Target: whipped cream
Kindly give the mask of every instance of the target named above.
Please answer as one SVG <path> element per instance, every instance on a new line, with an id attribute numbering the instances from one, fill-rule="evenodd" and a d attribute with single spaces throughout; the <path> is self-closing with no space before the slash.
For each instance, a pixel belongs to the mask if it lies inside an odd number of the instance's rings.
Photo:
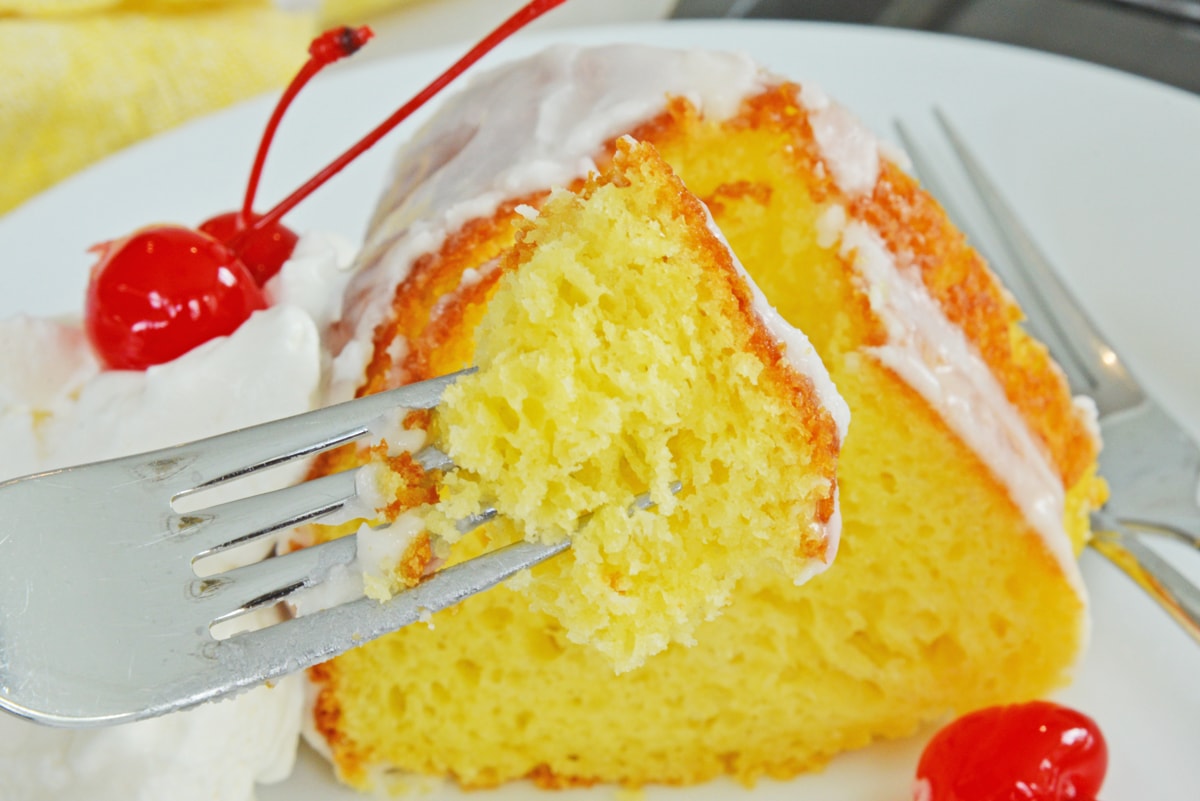
<path id="1" fill-rule="evenodd" d="M 266 287 L 272 306 L 255 314 L 232 335 L 208 342 L 174 361 L 142 372 L 100 371 L 78 322 L 16 318 L 0 322 L 0 480 L 71 464 L 126 455 L 306 411 L 324 403 L 331 371 L 323 333 L 340 315 L 342 290 L 350 276 L 352 248 L 337 238 L 316 234 L 302 237 L 292 258 Z M 295 676 L 227 700 L 151 720 L 109 728 L 75 731 L 44 728 L 0 713 L 0 799 L 75 801 L 154 801 L 167 798 L 189 801 L 249 801 L 256 782 L 280 781 L 290 774 L 296 751 L 303 700 L 302 677 Z M 220 502 L 220 493 L 262 492 L 301 480 L 307 465 L 294 463 L 238 482 L 240 486 L 212 491 L 205 500 Z M 213 571 L 260 558 L 274 545 L 265 541 L 214 558 L 207 563 Z"/>
<path id="2" fill-rule="evenodd" d="M 13 801 L 229 801 L 252 800 L 254 784 L 281 781 L 292 773 L 303 702 L 302 678 L 290 677 L 272 687 L 262 687 L 235 698 L 152 720 L 100 730 L 63 730 L 41 727 L 0 713 L 0 798 Z"/>

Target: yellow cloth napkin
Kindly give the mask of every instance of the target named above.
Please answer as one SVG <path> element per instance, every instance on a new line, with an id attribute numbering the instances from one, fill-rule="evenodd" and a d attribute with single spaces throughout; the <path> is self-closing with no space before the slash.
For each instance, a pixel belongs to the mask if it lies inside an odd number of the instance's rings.
<path id="1" fill-rule="evenodd" d="M 289 12 L 269 0 L 0 0 L 0 152 L 5 171 L 0 181 L 0 213 L 8 211 L 33 194 L 113 151 L 188 119 L 285 84 L 307 58 L 307 44 L 327 21 L 343 22 L 407 0 L 328 0 L 323 7 Z M 291 1 L 292 8 L 306 3 Z"/>

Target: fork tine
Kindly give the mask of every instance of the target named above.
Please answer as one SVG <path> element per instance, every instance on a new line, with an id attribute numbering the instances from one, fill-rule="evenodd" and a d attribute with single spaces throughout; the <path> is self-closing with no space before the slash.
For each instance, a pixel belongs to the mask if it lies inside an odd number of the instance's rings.
<path id="1" fill-rule="evenodd" d="M 1144 395 L 1130 377 L 1122 361 L 1059 277 L 1047 258 L 983 168 L 979 160 L 966 144 L 965 139 L 941 109 L 936 107 L 933 114 L 962 165 L 965 173 L 993 220 L 1000 239 L 1011 259 L 1011 265 L 1039 290 L 1022 299 L 1027 314 L 1062 366 L 1074 390 L 1093 395 L 1101 412 L 1113 411 L 1135 405 L 1144 399 Z"/>
<path id="2" fill-rule="evenodd" d="M 1097 531 L 1092 545 L 1148 593 L 1187 633 L 1200 643 L 1200 588 L 1194 585 L 1168 561 L 1145 545 L 1137 534 L 1124 526 L 1110 515 L 1102 512 L 1094 515 Z"/>
<path id="3" fill-rule="evenodd" d="M 470 369 L 390 390 L 303 414 L 220 435 L 194 444 L 162 451 L 163 458 L 141 457 L 150 474 L 142 476 L 170 488 L 180 496 L 232 480 L 250 473 L 348 443 L 368 433 L 372 424 L 383 415 L 397 408 L 426 409 L 436 406 L 445 388 L 462 376 L 474 371 Z"/>
<path id="4" fill-rule="evenodd" d="M 190 589 L 192 597 L 203 601 L 203 609 L 220 609 L 212 618 L 212 622 L 220 622 L 256 608 L 282 599 L 294 592 L 322 581 L 334 566 L 351 563 L 357 553 L 357 535 L 350 535 L 327 542 L 191 582 Z M 464 534 L 492 519 L 498 514 L 493 507 L 460 521 L 459 530 Z M 626 511 L 630 515 L 656 506 L 648 492 L 635 498 Z M 471 561 L 491 562 L 505 548 Z M 681 482 L 675 481 L 669 488 L 674 495 L 681 491 Z M 568 546 L 568 542 L 549 546 L 556 553 Z M 543 546 L 537 545 L 528 555 L 536 555 Z M 434 454 L 448 460 L 440 451 L 428 449 Z M 329 478 L 353 475 L 353 470 Z M 495 569 L 481 567 L 485 576 Z M 590 516 L 581 519 L 582 526 Z"/>
<path id="5" fill-rule="evenodd" d="M 347 470 L 281 489 L 182 514 L 173 514 L 168 520 L 173 541 L 187 559 L 197 559 L 257 540 L 274 532 L 312 520 L 343 508 L 357 496 L 356 482 L 358 470 Z"/>
<path id="6" fill-rule="evenodd" d="M 550 545 L 519 542 L 438 572 L 415 587 L 398 594 L 383 604 L 369 598 L 364 598 L 210 644 L 205 655 L 222 677 L 237 676 L 237 688 L 248 687 L 319 663 L 370 640 L 418 621 L 427 614 L 445 609 L 514 575 L 568 549 L 570 539 Z M 218 693 L 195 694 L 187 705 L 195 705 Z"/>
<path id="7" fill-rule="evenodd" d="M 343 509 L 357 497 L 359 469 L 352 469 L 318 478 L 299 484 L 183 514 L 173 514 L 167 519 L 171 534 L 177 535 L 176 541 L 183 552 L 182 558 L 199 559 L 254 541 L 277 531 L 311 521 Z M 456 466 L 448 455 L 433 447 L 427 447 L 412 456 L 425 470 L 453 470 Z M 460 528 L 464 533 L 493 518 L 494 510 L 491 515 L 468 519 Z M 363 517 L 371 516 L 373 510 L 362 508 Z"/>
<path id="8" fill-rule="evenodd" d="M 298 590 L 321 581 L 335 565 L 347 564 L 355 558 L 357 551 L 357 535 L 344 537 L 250 565 L 233 569 L 212 577 L 198 579 L 191 583 L 192 596 L 205 601 L 205 608 L 220 607 L 222 612 L 213 618 L 216 623 L 283 598 Z M 494 508 L 460 521 L 459 530 L 464 534 L 498 515 Z M 649 493 L 643 493 L 635 498 L 626 511 L 630 515 L 656 506 Z M 504 564 L 506 559 L 518 558 L 508 549 L 501 549 L 473 560 L 486 563 L 498 559 Z M 555 554 L 569 546 L 569 542 L 548 546 Z M 677 481 L 670 486 L 671 493 L 676 494 L 682 490 L 682 483 Z M 544 546 L 536 544 L 527 556 L 536 556 Z M 489 575 L 496 569 L 480 565 L 481 575 Z M 427 449 L 434 454 L 448 460 L 439 450 Z M 584 526 L 591 515 L 582 518 L 580 524 Z"/>
<path id="9" fill-rule="evenodd" d="M 245 612 L 279 600 L 302 588 L 311 586 L 325 579 L 333 567 L 350 563 L 356 557 L 357 549 L 356 535 L 349 535 L 317 545 L 234 569 L 206 578 L 196 578 L 188 587 L 189 596 L 199 602 L 198 606 L 207 622 L 221 622 Z"/>
<path id="10" fill-rule="evenodd" d="M 1045 316 L 1040 309 L 1041 296 L 1029 276 L 1019 269 L 1013 269 L 1010 259 L 1000 259 L 995 251 L 996 241 L 986 237 L 977 225 L 980 215 L 967 213 L 956 203 L 952 203 L 958 193 L 951 192 L 927 150 L 910 131 L 903 121 L 896 119 L 893 126 L 913 164 L 917 176 L 928 191 L 934 195 L 974 248 L 982 254 L 990 266 L 1003 280 L 1007 289 L 1017 297 L 1027 317 L 1025 324 L 1030 332 L 1048 345 L 1067 373 L 1069 382 L 1078 391 L 1090 390 L 1092 382 L 1065 367 L 1073 367 L 1075 363 L 1059 356 L 1062 349 L 1056 331 L 1041 322 Z M 998 227 L 993 219 L 992 231 Z M 985 215 L 991 212 L 985 208 Z"/>
<path id="11" fill-rule="evenodd" d="M 914 166 L 915 173 L 926 189 L 934 195 L 974 248 L 982 254 L 991 268 L 1001 276 L 1009 290 L 1020 300 L 1024 310 L 1028 313 L 1039 296 L 1028 276 L 1007 266 L 1006 261 L 998 258 L 994 250 L 995 242 L 987 238 L 976 224 L 980 216 L 970 214 L 951 202 L 956 195 L 943 180 L 943 174 L 936 167 L 926 148 L 922 146 L 903 121 L 896 119 L 893 125 Z M 1049 342 L 1054 335 L 1054 331 L 1043 331 L 1036 316 L 1026 320 L 1027 328 L 1042 341 Z"/>
<path id="12" fill-rule="evenodd" d="M 1015 274 L 1031 290 L 1020 298 L 1032 325 L 1064 369 L 1074 391 L 1091 394 L 1096 402 L 1105 445 L 1099 456 L 1100 470 L 1114 489 L 1104 509 L 1091 514 L 1095 535 L 1090 544 L 1138 583 L 1188 634 L 1200 642 L 1200 589 L 1168 562 L 1144 545 L 1141 536 L 1168 536 L 1200 549 L 1200 502 L 1194 489 L 1200 476 L 1200 450 L 1191 436 L 1152 398 L 1148 398 L 1064 284 L 945 113 L 935 108 L 935 116 L 994 227 Z M 925 158 L 900 124 L 896 126 L 915 161 Z"/>

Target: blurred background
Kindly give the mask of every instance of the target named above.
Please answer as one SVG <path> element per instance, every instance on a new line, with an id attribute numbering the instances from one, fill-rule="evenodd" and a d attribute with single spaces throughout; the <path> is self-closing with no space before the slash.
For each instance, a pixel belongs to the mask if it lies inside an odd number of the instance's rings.
<path id="1" fill-rule="evenodd" d="M 1195 92 L 1200 92 L 1200 0 L 678 0 L 672 13 L 678 17 L 729 17 L 821 20 L 900 27 L 942 32 L 1020 45 L 1089 60 L 1162 81 Z"/>
<path id="2" fill-rule="evenodd" d="M 0 151 L 6 178 L 0 182 L 0 215 L 107 154 L 189 119 L 284 85 L 304 61 L 308 43 L 315 34 L 333 25 L 370 23 L 377 39 L 339 69 L 424 48 L 477 39 L 522 5 L 525 0 L 0 0 Z M 1006 42 L 1068 55 L 1118 68 L 1200 93 L 1200 0 L 572 0 L 534 24 L 538 28 L 646 21 L 671 17 L 815 20 L 927 30 Z"/>

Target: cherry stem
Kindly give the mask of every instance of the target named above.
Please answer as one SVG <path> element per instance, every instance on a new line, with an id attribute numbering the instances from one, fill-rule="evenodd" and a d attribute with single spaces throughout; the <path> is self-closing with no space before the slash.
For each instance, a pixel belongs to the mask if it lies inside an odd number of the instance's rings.
<path id="1" fill-rule="evenodd" d="M 563 4 L 567 0 L 534 0 L 524 6 L 479 42 L 466 54 L 367 135 L 273 208 L 253 222 L 248 231 L 260 230 L 272 225 L 315 190 L 343 169 L 360 155 L 371 147 L 481 58 L 513 34 L 547 12 Z"/>
<path id="2" fill-rule="evenodd" d="M 280 122 L 293 100 L 310 79 L 327 66 L 356 52 L 374 35 L 369 27 L 352 28 L 343 26 L 326 31 L 312 41 L 309 47 L 310 58 L 294 77 L 280 98 L 265 129 L 250 173 L 241 213 L 242 220 L 248 221 L 252 218 L 254 201 L 267 155 Z"/>

